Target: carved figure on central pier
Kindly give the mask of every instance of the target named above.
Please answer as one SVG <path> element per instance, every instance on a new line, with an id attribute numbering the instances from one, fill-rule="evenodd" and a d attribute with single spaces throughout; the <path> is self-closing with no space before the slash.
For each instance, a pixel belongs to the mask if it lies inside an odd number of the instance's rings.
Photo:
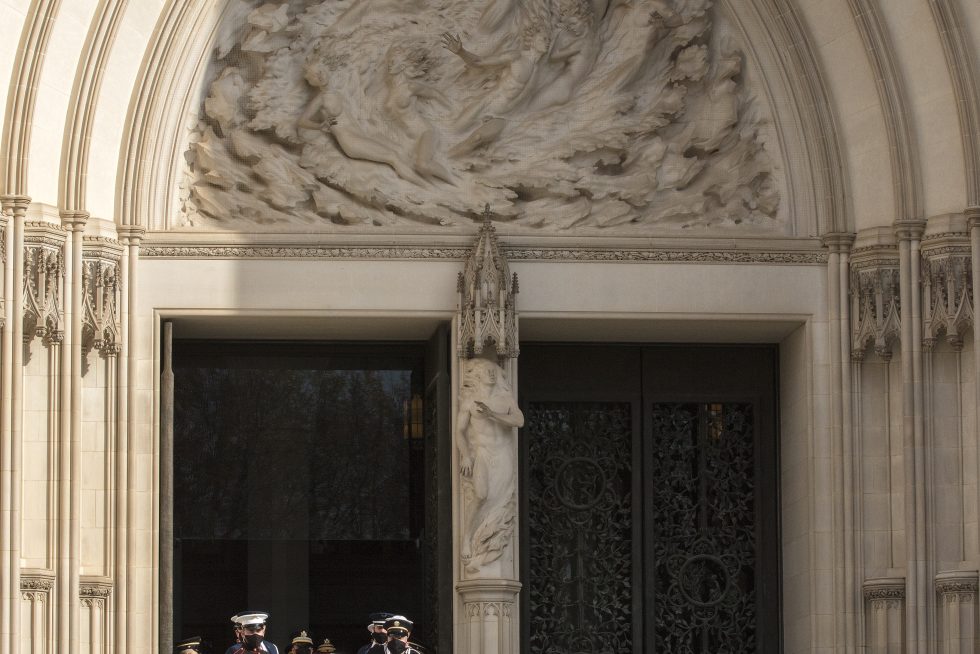
<path id="1" fill-rule="evenodd" d="M 499 559 L 512 538 L 516 516 L 516 429 L 523 426 L 524 419 L 501 367 L 486 359 L 475 358 L 463 361 L 462 379 L 456 430 L 456 441 L 460 456 L 460 470 L 467 493 L 464 508 L 464 529 L 462 534 L 461 555 L 467 573 L 477 573 L 485 565 Z"/>

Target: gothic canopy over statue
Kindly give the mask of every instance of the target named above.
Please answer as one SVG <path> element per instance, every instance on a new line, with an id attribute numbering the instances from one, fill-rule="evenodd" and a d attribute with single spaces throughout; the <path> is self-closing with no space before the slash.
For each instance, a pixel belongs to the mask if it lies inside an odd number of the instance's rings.
<path id="1" fill-rule="evenodd" d="M 298 225 L 445 226 L 471 224 L 489 202 L 497 221 L 530 231 L 598 230 L 642 236 L 666 227 L 742 226 L 765 230 L 781 230 L 780 193 L 764 101 L 753 98 L 743 55 L 718 28 L 719 13 L 710 0 L 297 0 L 262 2 L 236 0 L 218 40 L 205 97 L 191 134 L 181 192 L 184 226 Z"/>

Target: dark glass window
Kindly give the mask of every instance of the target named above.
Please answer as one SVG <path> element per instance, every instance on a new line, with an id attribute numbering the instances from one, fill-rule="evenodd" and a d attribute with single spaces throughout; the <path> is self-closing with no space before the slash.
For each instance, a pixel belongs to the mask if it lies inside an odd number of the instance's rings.
<path id="1" fill-rule="evenodd" d="M 308 630 L 319 643 L 327 636 L 339 647 L 352 652 L 367 641 L 366 618 L 373 611 L 388 610 L 419 618 L 423 562 L 420 539 L 424 519 L 423 346 L 318 345 L 176 341 L 174 348 L 174 556 L 175 634 L 203 634 L 219 653 L 234 641 L 229 617 L 243 609 L 263 609 L 271 614 L 267 637 L 285 651 L 291 631 Z"/>

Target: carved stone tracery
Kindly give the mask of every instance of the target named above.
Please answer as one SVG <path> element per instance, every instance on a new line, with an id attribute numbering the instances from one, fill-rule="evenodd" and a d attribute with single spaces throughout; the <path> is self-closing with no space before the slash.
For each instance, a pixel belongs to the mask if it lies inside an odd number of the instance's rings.
<path id="1" fill-rule="evenodd" d="M 932 247 L 928 247 L 928 241 L 923 243 L 922 254 L 923 316 L 923 343 L 931 348 L 943 333 L 952 346 L 958 348 L 962 346 L 963 335 L 972 327 L 974 316 L 971 248 L 964 233 L 957 240 L 961 242 Z M 951 234 L 942 237 L 956 237 Z"/>
<path id="2" fill-rule="evenodd" d="M 83 256 L 82 278 L 83 294 L 83 332 L 82 336 L 83 352 L 87 353 L 93 349 L 105 356 L 115 356 L 120 350 L 120 321 L 119 308 L 121 299 L 120 276 L 121 248 L 116 242 L 95 241 L 91 243 L 87 241 Z"/>
<path id="3" fill-rule="evenodd" d="M 890 356 L 894 344 L 900 340 L 902 312 L 901 313 L 899 262 L 898 257 L 877 257 L 862 259 L 856 257 L 852 262 L 850 283 L 851 309 L 851 351 L 854 359 L 861 359 L 869 346 L 873 346 L 876 353 L 884 357 Z"/>
<path id="4" fill-rule="evenodd" d="M 485 211 L 485 220 L 475 245 L 457 281 L 459 315 L 458 326 L 459 356 L 469 358 L 483 353 L 487 347 L 492 347 L 500 360 L 519 356 L 515 301 L 519 288 L 516 274 L 510 275 L 507 261 L 501 252 L 494 227 L 490 220 L 490 211 L 488 206 Z"/>
<path id="5" fill-rule="evenodd" d="M 64 230 L 48 223 L 28 223 L 24 239 L 24 340 L 27 345 L 36 337 L 40 337 L 46 345 L 61 343 L 64 333 L 65 262 L 63 249 L 65 242 Z"/>

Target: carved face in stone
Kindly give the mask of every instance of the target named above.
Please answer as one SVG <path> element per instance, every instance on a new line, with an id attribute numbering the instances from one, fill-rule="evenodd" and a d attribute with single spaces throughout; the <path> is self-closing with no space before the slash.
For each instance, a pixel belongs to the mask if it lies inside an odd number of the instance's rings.
<path id="1" fill-rule="evenodd" d="M 307 82 L 312 86 L 316 88 L 323 88 L 327 86 L 329 78 L 329 71 L 326 65 L 321 62 L 314 59 L 306 64 L 304 71 L 304 76 Z"/>

